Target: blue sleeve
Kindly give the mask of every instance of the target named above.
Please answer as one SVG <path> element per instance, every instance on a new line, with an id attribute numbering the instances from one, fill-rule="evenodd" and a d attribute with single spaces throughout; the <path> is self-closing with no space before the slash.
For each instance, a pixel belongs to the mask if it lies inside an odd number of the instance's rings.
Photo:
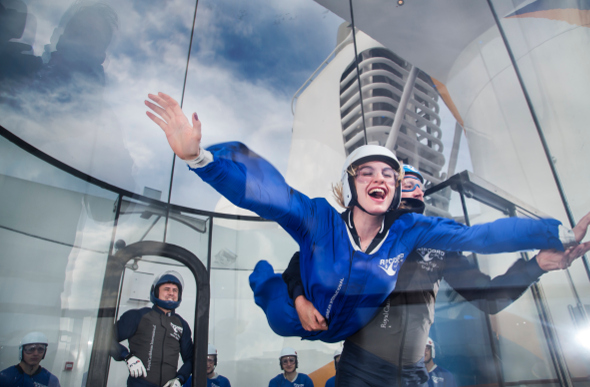
<path id="1" fill-rule="evenodd" d="M 59 381 L 56 376 L 52 375 L 51 374 L 49 381 L 49 386 L 47 387 L 61 387 Z"/>
<path id="2" fill-rule="evenodd" d="M 183 331 L 182 335 L 180 339 L 180 351 L 183 362 L 183 364 L 178 371 L 176 376 L 180 377 L 182 384 L 186 381 L 192 373 L 193 353 L 194 348 L 193 347 L 192 335 L 191 330 L 188 324 L 185 320 L 181 318 L 182 323 L 183 327 Z"/>
<path id="3" fill-rule="evenodd" d="M 305 236 L 314 235 L 314 229 L 318 226 L 314 218 L 318 217 L 318 208 L 311 199 L 290 187 L 285 181 L 282 175 L 267 161 L 253 152 L 243 144 L 235 142 L 213 145 L 207 149 L 213 154 L 213 161 L 204 167 L 191 169 L 205 182 L 211 186 L 236 206 L 252 211 L 263 218 L 275 221 L 281 225 L 299 244 Z"/>
<path id="4" fill-rule="evenodd" d="M 278 377 L 273 377 L 269 382 L 269 387 L 280 387 L 278 380 L 279 380 Z"/>
<path id="5" fill-rule="evenodd" d="M 305 376 L 305 380 L 304 385 L 307 387 L 314 387 L 314 385 L 312 379 L 307 375 L 303 375 Z"/>
<path id="6" fill-rule="evenodd" d="M 537 220 L 533 219 L 512 217 L 499 219 L 493 222 L 475 225 L 470 227 L 445 218 L 428 217 L 418 214 L 404 214 L 394 224 L 399 222 L 398 226 L 406 229 L 404 240 L 414 246 L 411 248 L 426 247 L 450 251 L 470 251 L 485 254 L 489 254 L 537 249 L 555 249 L 563 251 L 563 246 L 559 238 L 558 227 L 561 223 L 553 219 L 543 219 Z"/>
<path id="7" fill-rule="evenodd" d="M 9 383 L 15 379 L 14 374 L 16 371 L 15 365 L 10 367 L 0 372 L 0 386 L 9 386 Z"/>
<path id="8" fill-rule="evenodd" d="M 120 341 L 126 340 L 134 335 L 141 319 L 151 308 L 144 308 L 142 309 L 138 309 L 130 310 L 124 313 L 115 325 L 113 332 L 113 339 L 111 345 L 111 356 L 117 361 L 124 360 L 130 353 L 126 347 L 120 344 Z"/>

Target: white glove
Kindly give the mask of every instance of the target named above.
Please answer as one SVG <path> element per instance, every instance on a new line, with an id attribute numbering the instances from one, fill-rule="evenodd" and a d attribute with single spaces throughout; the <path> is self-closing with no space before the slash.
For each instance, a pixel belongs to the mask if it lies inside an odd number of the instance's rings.
<path id="1" fill-rule="evenodd" d="M 170 380 L 162 387 L 180 387 L 182 386 L 178 378 L 175 378 Z"/>
<path id="2" fill-rule="evenodd" d="M 130 358 L 126 360 L 127 365 L 129 369 L 130 375 L 131 377 L 136 378 L 141 376 L 146 377 L 147 377 L 147 372 L 142 362 L 139 358 L 135 356 L 131 356 Z"/>

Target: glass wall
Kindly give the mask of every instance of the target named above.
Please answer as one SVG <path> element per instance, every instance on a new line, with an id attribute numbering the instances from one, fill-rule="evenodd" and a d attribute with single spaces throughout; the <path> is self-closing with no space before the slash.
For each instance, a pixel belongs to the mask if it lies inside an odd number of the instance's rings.
<path id="1" fill-rule="evenodd" d="M 253 297 L 248 278 L 259 260 L 269 261 L 277 273 L 284 272 L 298 244 L 280 227 L 230 203 L 174 157 L 161 130 L 145 116 L 147 93 L 165 92 L 178 100 L 187 117 L 196 111 L 203 126 L 203 146 L 238 140 L 273 164 L 292 187 L 311 197 L 323 197 L 340 210 L 332 195 L 332 184 L 340 180 L 343 159 L 365 141 L 386 146 L 421 171 L 431 189 L 464 169 L 486 182 L 485 188 L 513 203 L 525 203 L 527 211 L 506 212 L 465 190 L 437 190 L 427 196 L 427 213 L 474 224 L 509 216 L 555 217 L 570 227 L 588 211 L 590 181 L 583 172 L 590 137 L 584 129 L 590 32 L 587 5 L 575 0 L 556 4 L 540 0 L 472 2 L 331 0 L 255 1 L 216 0 L 128 1 L 58 0 L 0 0 L 0 199 L 1 280 L 0 371 L 17 363 L 20 340 L 28 332 L 41 331 L 48 337 L 49 349 L 41 364 L 59 378 L 62 386 L 84 386 L 89 366 L 110 254 L 138 241 L 159 241 L 181 246 L 197 256 L 210 275 L 209 342 L 219 350 L 217 371 L 235 384 L 262 385 L 281 372 L 277 359 L 282 347 L 293 346 L 299 353 L 299 372 L 310 374 L 318 387 L 333 373 L 333 351 L 342 346 L 274 335 Z M 438 290 L 435 319 L 430 334 L 436 345 L 436 363 L 454 373 L 458 385 L 583 385 L 589 381 L 587 337 L 590 270 L 585 257 L 566 270 L 546 273 L 516 301 L 492 316 L 476 302 L 468 302 L 443 279 Z M 169 259 L 150 255 L 128 261 L 121 279 L 116 317 L 128 310 L 151 305 L 148 294 L 154 277 L 166 269 L 179 270 L 187 284 L 180 313 L 193 329 L 197 285 L 189 269 Z M 536 252 L 491 256 L 469 255 L 467 260 L 492 278 L 506 272 L 518 259 L 531 260 Z M 112 362 L 107 384 L 120 385 L 128 375 L 124 363 Z"/>

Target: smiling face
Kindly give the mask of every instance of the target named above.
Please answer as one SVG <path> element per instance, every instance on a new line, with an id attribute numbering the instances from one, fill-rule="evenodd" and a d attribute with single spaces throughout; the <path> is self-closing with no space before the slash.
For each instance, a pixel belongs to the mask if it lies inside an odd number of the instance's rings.
<path id="1" fill-rule="evenodd" d="M 355 179 L 355 186 L 358 202 L 369 214 L 385 214 L 391 205 L 394 196 L 397 177 L 397 173 L 392 167 L 385 163 L 380 161 L 370 161 L 359 166 L 356 172 Z"/>
<path id="2" fill-rule="evenodd" d="M 281 364 L 283 369 L 285 373 L 292 373 L 295 371 L 296 367 L 296 357 L 294 356 L 285 356 L 281 358 Z"/>
<path id="3" fill-rule="evenodd" d="M 179 295 L 179 290 L 177 285 L 175 284 L 170 283 L 166 283 L 161 285 L 160 285 L 159 289 L 158 298 L 163 301 L 171 301 L 175 302 L 178 301 Z"/>

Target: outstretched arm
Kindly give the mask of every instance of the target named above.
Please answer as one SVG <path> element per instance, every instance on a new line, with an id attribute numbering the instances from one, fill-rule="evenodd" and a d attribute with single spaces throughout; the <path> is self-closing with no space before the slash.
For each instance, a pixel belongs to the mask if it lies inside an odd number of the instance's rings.
<path id="1" fill-rule="evenodd" d="M 199 156 L 199 152 L 201 140 L 201 124 L 196 113 L 192 114 L 192 125 L 188 120 L 182 111 L 177 101 L 166 94 L 160 92 L 156 95 L 152 94 L 148 94 L 149 99 L 154 102 L 146 100 L 145 103 L 154 113 L 148 111 L 146 113 L 150 119 L 156 123 L 165 133 L 170 146 L 176 155 L 183 160 L 194 160 Z"/>
<path id="2" fill-rule="evenodd" d="M 318 223 L 317 218 L 326 218 L 316 213 L 315 217 L 310 215 L 315 211 L 315 206 L 311 199 L 288 186 L 280 172 L 267 161 L 240 143 L 227 143 L 214 145 L 205 150 L 201 149 L 201 124 L 196 114 L 192 115 L 192 124 L 187 120 L 175 99 L 163 93 L 149 94 L 149 100 L 144 102 L 152 111 L 146 114 L 164 131 L 171 148 L 178 157 L 186 161 L 191 169 L 205 181 L 236 206 L 253 211 L 263 218 L 276 221 L 299 243 L 305 235 L 314 235 L 314 229 Z M 324 213 L 328 211 L 326 206 Z"/>
<path id="3" fill-rule="evenodd" d="M 494 314 L 504 309 L 518 298 L 543 274 L 549 271 L 559 270 L 568 268 L 575 259 L 580 257 L 590 249 L 590 243 L 586 242 L 563 252 L 555 250 L 541 250 L 536 257 L 528 261 L 520 259 L 509 268 L 506 273 L 493 278 L 483 273 L 463 255 L 459 253 L 447 253 L 445 260 L 444 278 L 452 287 L 468 301 L 483 301 L 474 305 L 488 313 Z"/>
<path id="4" fill-rule="evenodd" d="M 419 214 L 404 214 L 393 224 L 392 229 L 411 229 L 413 232 L 406 232 L 408 244 L 414 248 L 421 247 L 427 247 L 450 251 L 471 251 L 486 254 L 509 252 L 537 249 L 553 249 L 564 251 L 571 247 L 575 247 L 584 236 L 590 220 L 590 216 L 586 215 L 573 230 L 569 230 L 562 226 L 560 222 L 554 219 L 504 218 L 488 223 L 480 224 L 468 227 L 448 219 L 427 217 Z"/>

